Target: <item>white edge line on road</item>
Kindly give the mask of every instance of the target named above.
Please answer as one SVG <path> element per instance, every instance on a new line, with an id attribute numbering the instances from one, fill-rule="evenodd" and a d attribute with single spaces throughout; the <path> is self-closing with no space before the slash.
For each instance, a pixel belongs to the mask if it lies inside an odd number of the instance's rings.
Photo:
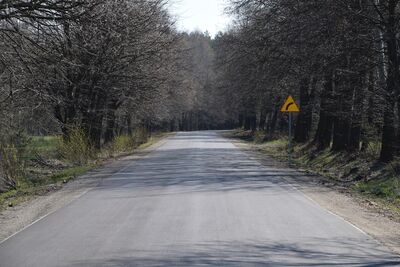
<path id="1" fill-rule="evenodd" d="M 358 231 L 371 238 L 374 238 L 360 228 L 355 225 L 338 214 L 337 214 L 322 206 L 316 201 L 309 196 L 304 192 L 297 188 L 296 187 L 293 182 L 289 181 L 286 179 L 284 179 L 290 186 L 301 194 L 310 201 L 325 211 L 334 216 L 342 220 L 350 225 L 354 228 L 358 230 Z M 300 186 L 299 184 L 296 186 Z"/>
<path id="2" fill-rule="evenodd" d="M 369 234 L 349 221 L 344 218 L 338 214 L 335 213 L 329 210 L 321 205 L 316 201 L 306 194 L 306 193 L 296 187 L 300 187 L 301 185 L 290 180 L 286 178 L 282 175 L 283 180 L 291 187 L 302 195 L 307 199 L 323 210 L 347 223 L 360 232 L 370 238 L 380 243 L 379 241 Z M 261 160 L 256 156 L 257 157 L 251 157 L 250 153 L 246 151 L 235 145 L 235 143 L 230 140 L 232 144 L 250 158 L 251 158 L 256 161 L 264 168 L 265 168 L 265 166 Z M 297 175 L 302 175 L 297 171 L 299 170 L 293 170 L 299 174 Z"/>
<path id="3" fill-rule="evenodd" d="M 397 257 L 398 253 L 394 250 L 391 247 L 380 240 L 371 235 L 352 223 L 338 214 L 335 213 L 325 208 L 313 199 L 307 195 L 306 194 L 306 193 L 295 187 L 294 183 L 292 181 L 288 181 L 285 177 L 284 179 L 287 183 L 289 185 L 294 189 L 304 196 L 306 198 L 319 207 L 323 210 L 336 217 L 340 219 L 348 224 L 360 232 L 368 238 L 375 242 L 381 246 L 387 249 L 391 252 Z M 300 186 L 299 184 L 296 185 Z"/>
<path id="4" fill-rule="evenodd" d="M 352 226 L 354 228 L 368 237 L 374 239 L 372 240 L 377 240 L 371 236 L 361 229 L 352 223 L 345 219 L 339 215 L 323 207 L 318 203 L 302 191 L 297 188 L 296 187 L 293 183 L 293 182 L 286 180 L 288 179 L 283 178 L 289 186 L 290 186 L 306 198 L 319 207 L 323 210 L 340 219 Z M 31 226 L 40 221 L 59 210 L 67 206 L 81 197 L 90 191 L 95 187 L 94 185 L 94 187 L 87 190 L 63 206 L 53 211 L 48 213 L 29 224 L 24 227 L 18 231 L 1 241 L 0 240 L 0 245 Z M 129 164 L 123 168 L 109 177 L 107 178 L 110 178 L 118 174 L 119 174 L 128 168 L 133 164 Z M 264 165 L 260 161 L 255 158 L 252 160 L 258 161 L 264 168 Z M 249 156 L 246 152 L 247 156 Z M 240 147 L 239 150 L 241 150 Z M 234 145 L 232 142 L 231 143 Z"/>
<path id="5" fill-rule="evenodd" d="M 48 213 L 37 219 L 11 235 L 4 239 L 5 240 L 0 241 L 0 245 L 4 243 L 5 242 L 31 226 L 45 218 L 59 210 L 67 206 L 84 195 L 88 192 L 94 188 L 89 188 L 73 199 L 61 207 L 54 210 Z"/>
<path id="6" fill-rule="evenodd" d="M 135 163 L 136 163 L 136 160 L 133 160 L 132 162 L 118 171 L 109 176 L 109 177 L 101 179 L 97 184 L 81 193 L 81 194 L 74 198 L 70 201 L 61 207 L 56 209 L 56 210 L 50 212 L 37 219 L 11 235 L 0 241 L 0 245 L 30 227 L 35 224 L 54 213 L 69 205 L 73 202 L 77 200 L 99 185 L 101 181 L 101 180 L 108 179 L 124 171 L 130 167 Z M 154 149 L 155 149 L 159 148 L 158 147 L 157 145 Z M 153 150 L 148 151 L 152 153 Z M 142 158 L 144 158 L 148 155 L 146 155 Z"/>
<path id="7" fill-rule="evenodd" d="M 0 240 L 0 245 L 2 244 L 16 235 L 25 230 L 36 223 L 40 221 L 59 210 L 69 205 L 73 202 L 77 200 L 92 190 L 97 186 L 98 186 L 102 179 L 97 183 L 97 184 L 81 193 L 81 194 L 74 198 L 70 201 L 61 207 L 57 209 L 46 214 L 32 222 L 3 240 L 1 242 Z M 125 170 L 131 166 L 131 164 L 129 164 L 123 168 L 119 171 L 106 178 L 110 178 L 116 175 Z"/>

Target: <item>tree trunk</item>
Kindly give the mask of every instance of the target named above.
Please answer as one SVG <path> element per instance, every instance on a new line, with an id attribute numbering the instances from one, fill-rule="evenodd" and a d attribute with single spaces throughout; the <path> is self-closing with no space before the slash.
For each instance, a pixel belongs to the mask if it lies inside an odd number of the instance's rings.
<path id="1" fill-rule="evenodd" d="M 243 113 L 239 113 L 238 119 L 239 127 L 240 128 L 244 127 L 244 117 Z"/>
<path id="2" fill-rule="evenodd" d="M 387 105 L 385 109 L 384 116 L 384 124 L 382 134 L 382 147 L 380 155 L 380 160 L 383 162 L 388 162 L 393 160 L 396 150 L 396 138 L 395 117 L 393 111 L 395 107 L 395 103 L 393 98 L 388 97 L 387 101 Z"/>
<path id="3" fill-rule="evenodd" d="M 251 111 L 247 111 L 245 117 L 245 124 L 244 129 L 247 130 L 255 131 L 257 127 L 257 118 L 256 114 L 254 110 L 249 110 Z"/>
<path id="4" fill-rule="evenodd" d="M 320 110 L 319 121 L 316 134 L 314 140 L 317 146 L 317 150 L 322 150 L 330 147 L 331 142 L 332 138 L 333 126 L 333 112 L 334 108 L 333 89 L 333 83 L 332 74 L 326 75 L 321 96 L 321 105 Z"/>
<path id="5" fill-rule="evenodd" d="M 294 140 L 300 143 L 309 141 L 310 123 L 310 119 L 312 116 L 312 107 L 310 101 L 310 94 L 309 90 L 310 78 L 305 78 L 300 81 L 300 101 L 301 111 L 297 117 L 297 122 L 295 128 Z"/>
<path id="6" fill-rule="evenodd" d="M 351 122 L 350 134 L 348 142 L 347 149 L 350 152 L 354 152 L 359 151 L 363 121 L 363 107 L 365 91 L 365 73 L 360 73 L 355 76 L 353 80 L 354 92 L 354 97 L 353 112 Z"/>
<path id="7" fill-rule="evenodd" d="M 131 115 L 130 117 L 129 113 L 126 119 L 127 127 L 127 133 L 130 137 L 131 136 L 133 135 L 133 131 L 132 120 Z"/>
<path id="8" fill-rule="evenodd" d="M 398 136 L 396 139 L 396 131 L 394 110 L 397 99 L 399 87 L 399 63 L 396 33 L 396 11 L 397 1 L 392 0 L 388 2 L 388 11 L 389 15 L 385 30 L 384 36 L 387 48 L 388 72 L 387 76 L 386 95 L 385 97 L 386 101 L 384 116 L 384 122 L 382 136 L 382 147 L 380 156 L 380 160 L 384 162 L 389 162 L 394 158 L 398 145 Z"/>
<path id="9" fill-rule="evenodd" d="M 267 113 L 265 109 L 261 109 L 260 115 L 258 128 L 261 130 L 264 130 L 265 129 L 265 125 L 267 116 Z"/>
<path id="10" fill-rule="evenodd" d="M 336 93 L 335 95 L 336 109 L 334 121 L 333 136 L 332 151 L 341 151 L 346 150 L 348 143 L 350 134 L 351 118 L 351 114 L 353 99 L 353 95 L 354 89 L 351 85 L 348 73 L 336 73 L 335 83 Z"/>
<path id="11" fill-rule="evenodd" d="M 104 136 L 104 142 L 107 143 L 112 142 L 115 136 L 115 116 L 114 111 L 108 111 L 106 122 L 106 128 Z"/>
<path id="12" fill-rule="evenodd" d="M 251 129 L 251 116 L 250 116 L 246 113 L 244 117 L 244 130 L 246 130 L 247 131 Z"/>
<path id="13" fill-rule="evenodd" d="M 119 105 L 118 104 L 116 101 L 110 101 L 110 104 L 109 102 L 108 107 L 106 115 L 106 127 L 104 137 L 104 142 L 107 143 L 111 142 L 114 139 L 115 135 L 115 127 L 116 117 L 115 113 Z"/>
<path id="14" fill-rule="evenodd" d="M 277 123 L 278 119 L 278 109 L 276 109 L 273 114 L 271 120 L 269 132 L 271 136 L 275 133 Z"/>

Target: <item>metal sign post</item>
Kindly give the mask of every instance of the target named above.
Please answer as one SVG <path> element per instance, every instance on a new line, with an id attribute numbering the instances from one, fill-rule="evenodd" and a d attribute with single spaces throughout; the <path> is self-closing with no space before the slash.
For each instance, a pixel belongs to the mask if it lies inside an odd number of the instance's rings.
<path id="1" fill-rule="evenodd" d="M 292 157 L 291 153 L 292 155 L 292 113 L 289 113 L 289 138 L 288 157 L 288 161 L 290 167 L 291 165 Z"/>
<path id="2" fill-rule="evenodd" d="M 288 113 L 289 119 L 289 131 L 288 150 L 288 160 L 289 166 L 291 166 L 292 160 L 292 119 L 293 121 L 292 113 L 296 113 L 300 112 L 300 110 L 298 106 L 295 102 L 292 96 L 289 96 L 286 100 L 284 105 L 282 106 L 281 111 L 283 113 Z"/>

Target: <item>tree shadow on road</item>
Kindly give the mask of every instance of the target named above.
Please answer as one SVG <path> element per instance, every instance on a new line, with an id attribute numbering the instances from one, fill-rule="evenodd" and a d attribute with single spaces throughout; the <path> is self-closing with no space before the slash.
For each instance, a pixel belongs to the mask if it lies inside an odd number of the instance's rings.
<path id="1" fill-rule="evenodd" d="M 123 251 L 120 257 L 116 256 L 108 258 L 106 257 L 95 260 L 79 260 L 72 263 L 72 266 L 113 266 L 168 267 L 213 266 L 217 267 L 222 266 L 234 267 L 241 266 L 245 267 L 256 266 L 358 266 L 368 267 L 371 266 L 400 266 L 400 259 L 387 254 L 385 251 L 381 251 L 377 248 L 373 255 L 369 248 L 359 243 L 359 240 L 324 240 L 314 239 L 307 242 L 296 243 L 290 242 L 270 243 L 267 241 L 263 244 L 248 242 L 219 242 L 185 246 L 184 244 L 180 245 L 165 247 L 155 247 L 147 251 L 139 250 Z M 322 248 L 317 245 L 323 242 L 325 250 L 328 246 L 330 252 L 325 252 Z M 133 256 L 125 257 L 129 254 Z M 336 246 L 340 243 L 340 247 Z"/>
<path id="2" fill-rule="evenodd" d="M 121 171 L 104 180 L 97 189 L 111 190 L 109 189 L 123 190 L 129 187 L 140 188 L 159 187 L 178 187 L 198 191 L 264 190 L 270 188 L 275 189 L 269 193 L 279 192 L 279 189 L 284 189 L 289 192 L 294 189 L 284 179 L 284 177 L 296 177 L 298 172 L 288 169 L 277 168 L 272 165 L 268 166 L 263 165 L 233 146 L 229 148 L 219 147 L 204 148 L 200 147 L 188 148 L 174 148 L 159 150 L 152 153 L 145 158 L 134 162 L 132 166 Z"/>

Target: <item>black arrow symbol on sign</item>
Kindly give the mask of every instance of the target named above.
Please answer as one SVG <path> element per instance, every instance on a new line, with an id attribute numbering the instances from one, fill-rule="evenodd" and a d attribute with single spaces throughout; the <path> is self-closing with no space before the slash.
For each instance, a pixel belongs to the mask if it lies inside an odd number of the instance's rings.
<path id="1" fill-rule="evenodd" d="M 286 111 L 288 111 L 290 107 L 291 106 L 295 104 L 296 103 L 293 102 L 289 103 L 286 107 Z"/>

